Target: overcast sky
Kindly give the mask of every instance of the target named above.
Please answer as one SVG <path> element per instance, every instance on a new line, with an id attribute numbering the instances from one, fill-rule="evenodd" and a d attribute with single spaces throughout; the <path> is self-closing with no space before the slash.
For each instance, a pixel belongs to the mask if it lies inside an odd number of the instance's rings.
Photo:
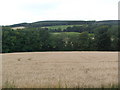
<path id="1" fill-rule="evenodd" d="M 0 3 L 0 12 L 1 10 L 0 19 L 0 25 L 9 25 L 18 23 L 29 22 L 27 23 L 33 22 L 47 20 L 98 20 L 117 20 L 118 18 L 118 1 L 120 0 L 1 0 Z"/>

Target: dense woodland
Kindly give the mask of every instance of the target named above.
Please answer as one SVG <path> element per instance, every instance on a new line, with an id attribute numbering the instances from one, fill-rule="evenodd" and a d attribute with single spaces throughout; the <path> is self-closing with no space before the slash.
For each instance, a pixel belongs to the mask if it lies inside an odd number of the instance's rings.
<path id="1" fill-rule="evenodd" d="M 120 50 L 118 46 L 119 46 L 119 34 L 118 24 L 113 21 L 108 23 L 108 21 L 106 22 L 100 22 L 96 23 L 95 21 L 89 21 L 85 22 L 81 21 L 80 22 L 76 21 L 72 22 L 67 21 L 63 22 L 52 22 L 48 21 L 50 22 L 44 22 L 40 23 L 28 24 L 27 23 L 19 24 L 8 26 L 3 26 L 2 29 L 2 51 L 3 53 L 16 52 L 26 52 L 45 51 L 116 51 Z M 12 27 L 18 27 L 20 26 L 24 26 L 26 28 L 22 29 L 12 29 Z M 56 26 L 56 27 L 60 26 L 61 24 L 63 28 L 51 28 L 51 26 Z M 64 27 L 65 25 L 65 29 Z"/>

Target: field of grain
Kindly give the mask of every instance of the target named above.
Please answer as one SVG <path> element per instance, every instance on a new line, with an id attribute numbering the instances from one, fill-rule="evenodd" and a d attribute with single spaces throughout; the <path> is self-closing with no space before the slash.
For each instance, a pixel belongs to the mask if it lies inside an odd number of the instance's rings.
<path id="1" fill-rule="evenodd" d="M 90 87 L 88 88 L 95 87 L 110 87 L 118 84 L 118 52 L 32 52 L 26 53 L 16 53 L 2 54 L 3 58 L 2 56 L 2 83 L 3 87 L 8 87 L 27 88 L 66 88 L 83 87 L 85 88 Z"/>

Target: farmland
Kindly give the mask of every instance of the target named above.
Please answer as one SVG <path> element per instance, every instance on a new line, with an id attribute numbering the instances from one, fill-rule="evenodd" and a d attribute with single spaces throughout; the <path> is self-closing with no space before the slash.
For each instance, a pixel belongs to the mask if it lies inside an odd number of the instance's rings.
<path id="1" fill-rule="evenodd" d="M 59 29 L 63 30 L 67 28 L 67 27 L 80 26 L 84 26 L 82 25 L 55 25 L 57 26 L 52 26 L 40 27 L 42 28 L 55 29 Z"/>
<path id="2" fill-rule="evenodd" d="M 2 87 L 5 88 L 105 88 L 109 88 L 118 87 L 118 59 L 119 43 L 120 39 L 118 33 L 119 33 L 117 21 L 60 21 L 41 21 L 39 22 L 29 23 L 25 23 L 17 24 L 9 26 L 3 26 L 2 39 L 3 39 L 2 44 Z"/>
<path id="3" fill-rule="evenodd" d="M 87 87 L 91 88 L 96 87 L 110 87 L 117 86 L 118 82 L 118 52 L 96 52 L 98 51 L 90 52 L 79 52 L 75 51 L 73 52 L 38 52 L 10 53 L 6 53 L 1 55 L 3 56 L 2 63 L 3 61 L 2 66 L 3 73 L 2 71 L 3 79 L 3 87 L 10 88 L 8 87 L 17 88 L 69 88 L 82 87 L 87 88 Z"/>

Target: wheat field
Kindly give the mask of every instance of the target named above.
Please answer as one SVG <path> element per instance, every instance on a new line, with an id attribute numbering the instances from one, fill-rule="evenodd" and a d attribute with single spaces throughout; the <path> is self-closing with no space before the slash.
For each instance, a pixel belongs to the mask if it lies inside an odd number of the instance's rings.
<path id="1" fill-rule="evenodd" d="M 8 53 L 2 54 L 2 87 L 8 88 L 6 87 L 19 88 L 73 88 L 77 87 L 82 88 L 95 88 L 103 87 L 108 87 L 119 84 L 118 83 L 118 52 L 28 52 L 24 53 Z"/>

